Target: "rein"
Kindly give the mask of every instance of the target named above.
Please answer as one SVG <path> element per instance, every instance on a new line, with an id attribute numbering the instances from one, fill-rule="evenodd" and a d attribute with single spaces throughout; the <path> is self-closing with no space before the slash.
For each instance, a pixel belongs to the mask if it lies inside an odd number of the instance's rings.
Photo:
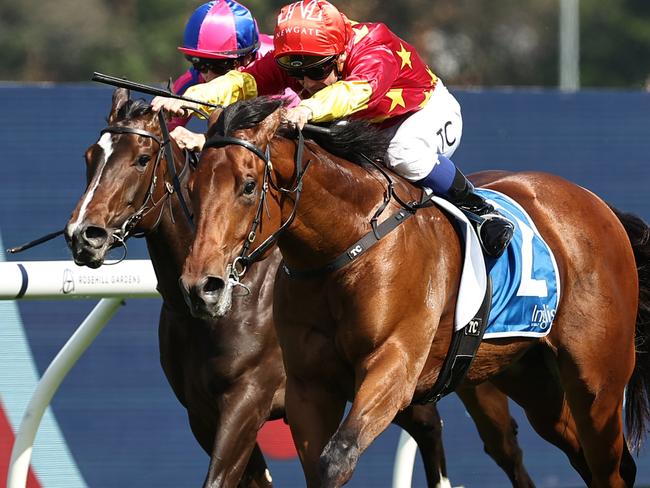
<path id="1" fill-rule="evenodd" d="M 280 235 L 295 219 L 298 204 L 302 190 L 304 176 L 311 163 L 310 159 L 302 169 L 302 162 L 304 151 L 304 137 L 302 131 L 298 130 L 298 141 L 294 160 L 296 171 L 295 186 L 291 189 L 281 188 L 274 183 L 271 174 L 273 170 L 270 152 L 270 143 L 264 152 L 252 143 L 244 139 L 216 134 L 206 141 L 203 149 L 224 147 L 230 145 L 238 145 L 252 152 L 265 163 L 262 191 L 259 204 L 249 233 L 237 258 L 228 266 L 227 271 L 233 284 L 242 286 L 240 279 L 251 264 L 259 260 L 264 253 L 277 242 Z M 419 209 L 431 205 L 432 194 L 423 193 L 420 202 L 405 202 L 395 192 L 393 178 L 376 162 L 362 154 L 361 156 L 382 174 L 389 184 L 382 203 L 370 220 L 372 231 L 365 235 L 334 260 L 320 268 L 304 271 L 292 270 L 283 263 L 281 268 L 290 278 L 314 278 L 337 270 L 358 258 L 385 236 L 413 215 Z M 256 231 L 261 222 L 262 214 L 266 203 L 267 193 L 269 185 L 279 192 L 295 194 L 293 207 L 290 215 L 284 223 L 253 251 L 248 253 L 249 248 L 256 238 Z M 392 199 L 394 199 L 403 207 L 379 225 L 377 221 Z M 328 130 L 320 127 L 306 125 L 304 129 L 329 134 Z"/>
<path id="2" fill-rule="evenodd" d="M 132 231 L 141 220 L 161 203 L 163 199 L 167 201 L 172 194 L 176 193 L 186 218 L 194 231 L 194 223 L 180 186 L 180 181 L 189 166 L 189 156 L 187 152 L 185 164 L 179 175 L 176 171 L 175 162 L 171 145 L 171 141 L 164 116 L 161 111 L 158 116 L 160 126 L 163 137 L 162 139 L 153 133 L 142 129 L 122 126 L 109 126 L 101 130 L 100 133 L 123 134 L 131 134 L 149 138 L 155 141 L 159 146 L 155 161 L 150 184 L 146 196 L 142 205 L 139 209 L 126 219 L 120 229 L 112 235 L 124 246 L 125 240 L 131 236 Z M 165 183 L 165 195 L 159 200 L 155 202 L 153 196 L 158 179 L 157 170 L 164 153 L 167 164 L 167 169 L 172 181 Z M 156 228 L 162 217 L 163 211 L 162 208 L 154 227 Z"/>
<path id="3" fill-rule="evenodd" d="M 255 262 L 276 243 L 281 233 L 292 223 L 295 218 L 303 184 L 303 179 L 310 165 L 311 160 L 307 162 L 303 170 L 302 163 L 304 151 L 304 138 L 302 132 L 298 130 L 298 141 L 295 155 L 296 179 L 294 187 L 290 189 L 281 188 L 273 182 L 272 175 L 273 169 L 270 152 L 270 143 L 264 152 L 252 143 L 240 138 L 218 135 L 214 135 L 205 142 L 204 149 L 224 147 L 230 145 L 238 145 L 250 151 L 262 160 L 265 164 L 261 198 L 248 235 L 237 258 L 228 267 L 229 278 L 235 284 L 240 285 L 239 280 L 245 273 L 249 265 Z M 256 231 L 261 222 L 262 215 L 266 202 L 269 185 L 278 191 L 287 194 L 295 193 L 293 207 L 290 215 L 284 223 L 263 242 L 259 246 L 249 253 L 249 249 L 256 237 Z"/>
<path id="4" fill-rule="evenodd" d="M 164 118 L 160 112 L 159 120 L 163 137 L 163 141 L 150 132 L 138 129 L 123 130 L 127 127 L 109 126 L 101 132 L 124 133 L 130 133 L 154 139 L 161 147 L 158 158 L 163 147 L 165 147 L 169 170 L 173 177 L 173 188 L 179 196 L 179 200 L 190 226 L 194 229 L 193 220 L 181 191 L 179 179 L 183 174 L 190 158 L 186 155 L 186 165 L 180 175 L 176 175 L 175 167 L 173 163 L 173 155 L 169 142 L 169 132 Z M 170 88 L 165 90 L 105 74 L 94 72 L 91 80 L 110 85 L 153 95 L 173 98 L 216 108 L 220 108 L 221 106 L 175 94 Z M 64 228 L 16 247 L 8 248 L 7 252 L 12 254 L 22 252 L 66 233 Z M 133 228 L 145 215 L 136 216 L 137 212 L 131 218 L 129 225 Z M 187 107 L 203 116 L 207 119 L 209 117 L 202 110 L 193 108 Z M 123 235 L 121 242 L 123 246 L 127 235 Z M 168 194 L 173 192 L 167 187 Z M 157 225 L 162 215 L 162 211 L 158 220 Z M 121 231 L 126 231 L 125 225 Z M 120 236 L 116 236 L 120 241 Z M 140 211 L 144 211 L 141 207 Z"/>
<path id="5" fill-rule="evenodd" d="M 173 153 L 171 146 L 171 140 L 167 124 L 162 111 L 161 110 L 158 114 L 159 123 L 164 140 L 163 146 L 165 149 L 165 154 L 168 167 L 168 171 L 172 176 L 172 183 L 180 202 L 181 207 L 190 226 L 193 232 L 195 231 L 195 227 L 193 218 L 186 203 L 181 190 L 179 176 L 176 172 Z M 188 159 L 186 156 L 186 166 L 184 166 L 183 171 L 184 172 L 187 166 Z"/>

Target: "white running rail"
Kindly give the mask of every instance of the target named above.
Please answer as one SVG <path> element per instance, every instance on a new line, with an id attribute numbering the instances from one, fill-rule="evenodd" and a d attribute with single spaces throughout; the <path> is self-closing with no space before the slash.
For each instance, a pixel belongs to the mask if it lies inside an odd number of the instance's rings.
<path id="1" fill-rule="evenodd" d="M 156 297 L 156 277 L 150 262 L 146 260 L 132 260 L 94 270 L 76 266 L 73 262 L 63 261 L 29 262 L 0 262 L 0 300 L 31 299 L 63 299 L 101 297 L 99 302 L 59 352 L 43 374 L 28 404 L 15 437 L 7 478 L 7 488 L 25 488 L 32 454 L 32 447 L 42 418 L 53 397 L 66 375 L 123 303 L 124 297 Z"/>
<path id="2" fill-rule="evenodd" d="M 98 269 L 93 269 L 78 266 L 70 261 L 8 262 L 0 262 L 0 300 L 31 299 L 50 299 L 130 297 L 158 297 L 156 290 L 157 280 L 151 263 L 147 260 L 130 260 L 111 265 L 110 261 Z"/>
<path id="3" fill-rule="evenodd" d="M 392 488 L 410 488 L 412 485 L 413 468 L 417 451 L 417 443 L 407 432 L 403 430 L 400 435 L 396 452 L 393 473 Z"/>

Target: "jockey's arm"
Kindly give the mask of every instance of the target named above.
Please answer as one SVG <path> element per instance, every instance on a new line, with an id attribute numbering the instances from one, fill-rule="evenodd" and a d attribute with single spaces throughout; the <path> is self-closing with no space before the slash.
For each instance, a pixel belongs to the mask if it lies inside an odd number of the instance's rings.
<path id="1" fill-rule="evenodd" d="M 227 106 L 239 100 L 251 99 L 257 97 L 257 84 L 255 79 L 251 74 L 241 71 L 233 70 L 209 82 L 193 86 L 187 89 L 184 96 L 209 104 Z M 183 100 L 161 97 L 156 97 L 152 100 L 151 105 L 155 111 L 164 110 L 178 116 L 187 116 L 191 114 L 184 107 L 193 107 L 204 111 L 210 114 L 216 108 L 198 103 L 194 103 Z"/>
<path id="2" fill-rule="evenodd" d="M 316 92 L 313 96 L 300 102 L 297 108 L 305 107 L 311 111 L 310 120 L 316 122 L 327 122 L 336 119 L 348 116 L 363 109 L 367 108 L 372 95 L 372 88 L 369 82 L 364 80 L 357 80 L 353 81 L 341 80 Z"/>
<path id="3" fill-rule="evenodd" d="M 288 85 L 286 79 L 282 74 L 273 57 L 273 53 L 269 52 L 259 60 L 243 69 L 230 71 L 224 75 L 209 82 L 190 87 L 184 94 L 190 98 L 213 104 L 226 106 L 240 100 L 252 99 L 260 95 L 281 94 Z M 181 106 L 190 106 L 201 109 L 210 114 L 215 108 L 199 104 L 194 104 L 185 101 L 161 97 L 155 97 L 152 102 L 152 106 L 156 111 L 164 109 L 173 114 L 183 116 L 188 115 L 187 111 L 183 110 Z"/>
<path id="4" fill-rule="evenodd" d="M 294 109 L 290 110 L 287 118 L 291 120 L 295 113 L 295 121 L 300 126 L 302 121 L 325 122 L 349 116 L 379 102 L 392 86 L 398 75 L 399 69 L 391 52 L 381 45 L 375 45 L 350 60 L 349 73 L 344 80 L 340 80 L 320 90 L 309 98 L 304 100 Z M 303 118 L 308 113 L 308 119 Z"/>
<path id="5" fill-rule="evenodd" d="M 170 133 L 171 137 L 176 141 L 180 148 L 192 151 L 201 151 L 205 143 L 206 135 L 193 132 L 182 126 L 176 126 Z"/>

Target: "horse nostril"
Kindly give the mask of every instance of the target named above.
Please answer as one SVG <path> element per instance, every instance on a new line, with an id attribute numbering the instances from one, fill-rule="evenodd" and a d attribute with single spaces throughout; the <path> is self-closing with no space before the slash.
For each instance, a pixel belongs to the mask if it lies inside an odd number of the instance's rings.
<path id="1" fill-rule="evenodd" d="M 208 276 L 205 280 L 202 289 L 205 294 L 213 294 L 217 293 L 221 291 L 225 288 L 225 282 L 222 278 L 213 276 Z"/>
<path id="2" fill-rule="evenodd" d="M 83 240 L 93 248 L 99 248 L 103 247 L 106 242 L 108 238 L 108 232 L 104 228 L 100 227 L 92 226 L 88 226 L 83 230 L 82 234 Z"/>

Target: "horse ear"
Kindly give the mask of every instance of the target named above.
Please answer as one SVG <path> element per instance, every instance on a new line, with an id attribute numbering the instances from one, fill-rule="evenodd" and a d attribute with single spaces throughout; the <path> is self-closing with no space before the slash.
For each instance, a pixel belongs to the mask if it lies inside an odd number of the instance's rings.
<path id="1" fill-rule="evenodd" d="M 129 90 L 124 88 L 116 88 L 113 94 L 112 101 L 112 106 L 111 111 L 109 115 L 109 123 L 113 122 L 117 117 L 118 112 L 123 105 L 129 100 L 130 96 Z"/>
<path id="2" fill-rule="evenodd" d="M 220 116 L 223 111 L 223 108 L 216 108 L 211 114 L 208 120 L 208 129 L 206 133 L 206 140 L 216 133 L 218 128 L 216 124 Z"/>
<path id="3" fill-rule="evenodd" d="M 265 146 L 271 141 L 282 122 L 282 116 L 284 108 L 281 106 L 264 119 L 259 125 L 255 134 L 255 138 L 258 145 Z"/>

